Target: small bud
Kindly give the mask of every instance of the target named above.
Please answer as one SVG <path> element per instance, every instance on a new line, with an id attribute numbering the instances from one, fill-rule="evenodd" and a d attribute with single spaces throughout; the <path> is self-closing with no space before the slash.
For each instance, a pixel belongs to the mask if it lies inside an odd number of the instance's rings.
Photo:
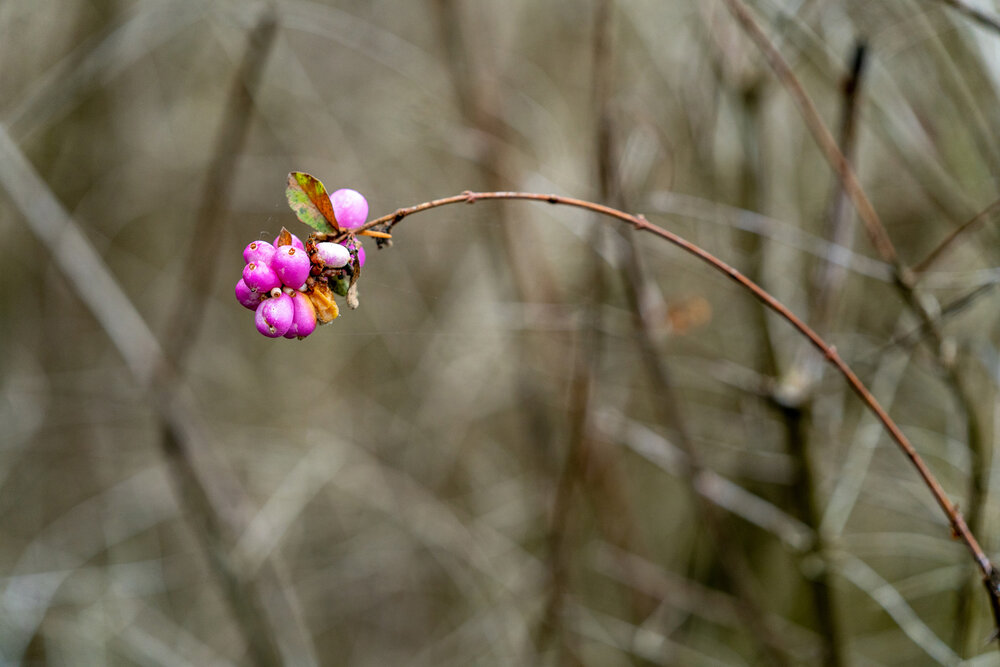
<path id="1" fill-rule="evenodd" d="M 344 246 L 340 244 L 331 242 L 321 242 L 316 244 L 316 250 L 317 254 L 323 261 L 326 267 L 340 268 L 347 265 L 351 260 L 350 251 Z"/>
<path id="2" fill-rule="evenodd" d="M 356 237 L 351 237 L 340 244 L 345 247 L 350 251 L 352 255 L 356 253 L 358 258 L 359 267 L 363 267 L 365 263 L 365 251 L 360 241 Z"/>

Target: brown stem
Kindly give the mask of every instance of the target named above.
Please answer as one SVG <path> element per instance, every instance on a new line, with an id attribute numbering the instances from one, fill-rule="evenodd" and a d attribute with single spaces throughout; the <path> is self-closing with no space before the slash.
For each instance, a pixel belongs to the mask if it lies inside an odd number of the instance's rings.
<path id="1" fill-rule="evenodd" d="M 802 564 L 808 557 L 818 561 L 820 565 L 817 572 L 808 576 L 808 585 L 811 592 L 816 622 L 823 641 L 823 664 L 828 667 L 837 667 L 844 664 L 844 648 L 831 579 L 831 567 L 822 533 L 819 528 L 822 518 L 819 502 L 813 451 L 809 437 L 809 404 L 797 405 L 781 404 L 776 401 L 784 420 L 789 455 L 795 465 L 791 491 L 799 520 L 814 530 L 815 540 L 812 549 L 803 555 Z"/>
<path id="2" fill-rule="evenodd" d="M 692 255 L 740 285 L 801 333 L 840 372 L 850 387 L 882 424 L 892 439 L 911 462 L 947 518 L 955 536 L 963 542 L 981 573 L 984 586 L 988 593 L 997 625 L 1000 630 L 1000 577 L 956 507 L 948 497 L 943 488 L 910 441 L 854 372 L 831 345 L 827 344 L 815 331 L 768 292 L 731 266 L 707 251 L 679 236 L 646 220 L 643 216 L 630 214 L 601 204 L 558 195 L 521 192 L 466 192 L 462 194 L 430 201 L 404 208 L 366 223 L 362 229 L 380 225 L 392 227 L 410 215 L 442 206 L 461 203 L 472 204 L 481 200 L 527 200 L 574 207 L 598 213 L 629 224 L 637 231 L 644 231 L 660 238 Z"/>
<path id="3" fill-rule="evenodd" d="M 460 0 L 432 0 L 430 4 L 438 24 L 438 31 L 460 116 L 467 127 L 474 130 L 478 139 L 475 165 L 480 181 L 486 189 L 508 188 L 513 163 L 509 143 L 509 129 L 503 117 L 503 102 L 498 77 L 482 43 L 481 32 L 487 28 L 462 14 L 473 8 Z M 554 641 L 561 660 L 570 663 L 575 658 L 569 635 L 562 630 L 563 602 L 569 587 L 570 528 L 575 480 L 585 466 L 586 452 L 577 451 L 586 447 L 587 398 L 592 377 L 577 377 L 582 373 L 590 373 L 585 362 L 575 366 L 571 386 L 570 437 L 555 493 L 548 531 L 549 596 L 534 640 L 536 650 Z M 511 280 L 514 294 L 520 303 L 553 303 L 558 301 L 545 261 L 533 254 L 537 244 L 517 233 L 507 211 L 496 210 L 495 223 L 487 229 L 492 238 L 488 246 L 497 278 Z M 521 360 L 516 380 L 518 400 L 526 450 L 540 457 L 554 450 L 554 426 L 540 399 L 542 390 L 532 374 L 522 370 L 534 367 L 534 359 L 557 359 L 551 339 L 530 338 L 515 350 Z M 588 340 L 583 346 L 586 350 L 594 347 Z"/>

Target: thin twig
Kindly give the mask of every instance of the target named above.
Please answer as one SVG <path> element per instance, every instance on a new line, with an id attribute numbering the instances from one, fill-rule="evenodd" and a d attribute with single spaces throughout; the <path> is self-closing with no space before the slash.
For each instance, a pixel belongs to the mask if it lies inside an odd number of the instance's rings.
<path id="1" fill-rule="evenodd" d="M 938 0 L 942 3 L 951 7 L 985 27 L 989 28 L 1000 33 L 1000 19 L 993 16 L 977 8 L 967 4 L 961 0 Z"/>
<path id="2" fill-rule="evenodd" d="M 996 286 L 997 282 L 987 282 L 976 287 L 967 293 L 940 307 L 940 311 L 935 321 L 939 324 L 944 322 L 946 318 L 962 311 L 970 306 L 980 297 L 986 294 Z M 871 358 L 879 357 L 893 347 L 900 346 L 905 347 L 917 344 L 927 335 L 928 329 L 927 325 L 923 322 L 910 329 L 895 335 L 875 351 L 871 353 Z"/>
<path id="3" fill-rule="evenodd" d="M 861 88 L 864 81 L 867 47 L 860 41 L 853 50 L 850 72 L 843 85 L 843 98 L 839 136 L 839 144 L 849 163 L 853 164 L 857 146 Z M 821 332 L 827 331 L 831 325 L 846 276 L 846 269 L 828 258 L 824 263 L 815 284 L 815 291 L 811 305 L 813 325 Z M 827 220 L 828 236 L 831 243 L 849 248 L 853 245 L 853 228 L 846 195 L 840 179 L 836 178 L 833 185 Z"/>
<path id="4" fill-rule="evenodd" d="M 983 210 L 952 231 L 922 260 L 911 266 L 911 270 L 916 274 L 922 274 L 950 248 L 957 238 L 971 228 L 992 216 L 1000 210 L 1000 199 L 997 199 Z"/>
<path id="5" fill-rule="evenodd" d="M 411 207 L 404 208 L 366 223 L 361 229 L 382 225 L 391 228 L 410 215 L 447 205 L 462 203 L 472 204 L 482 200 L 527 200 L 574 207 L 598 213 L 629 224 L 637 231 L 648 232 L 687 252 L 740 285 L 805 336 L 843 376 L 850 387 L 882 424 L 889 435 L 911 462 L 947 518 L 955 536 L 963 542 L 981 573 L 984 585 L 988 593 L 995 618 L 1000 628 L 1000 580 L 992 564 L 958 510 L 932 472 L 906 436 L 850 367 L 840 356 L 834 347 L 828 344 L 808 325 L 768 292 L 731 266 L 707 251 L 677 235 L 650 222 L 641 216 L 634 215 L 596 203 L 558 195 L 521 192 L 466 192 L 462 194 L 425 202 Z"/>
<path id="6" fill-rule="evenodd" d="M 840 558 L 838 569 L 842 576 L 868 595 L 889 614 L 906 635 L 938 664 L 949 665 L 957 664 L 960 659 L 919 617 L 910 606 L 900 592 L 863 561 L 843 554 Z"/>
<path id="7" fill-rule="evenodd" d="M 476 168 L 478 179 L 488 190 L 510 187 L 508 173 L 513 163 L 510 156 L 509 129 L 503 117 L 502 95 L 479 34 L 482 26 L 473 25 L 470 30 L 461 10 L 470 4 L 454 0 L 432 0 L 432 4 L 458 109 L 466 126 L 477 133 Z M 572 636 L 562 631 L 562 602 L 569 584 L 569 567 L 566 560 L 572 552 L 566 536 L 576 478 L 585 466 L 586 453 L 577 451 L 586 446 L 586 425 L 591 379 L 576 377 L 587 370 L 577 363 L 571 385 L 570 434 L 568 449 L 556 488 L 548 535 L 549 597 L 531 651 L 555 638 L 563 660 L 571 661 L 575 652 L 566 644 Z M 559 301 L 545 261 L 534 253 L 536 244 L 516 233 L 513 221 L 504 210 L 497 210 L 494 224 L 487 229 L 492 241 L 488 246 L 498 281 L 509 280 L 520 303 L 553 303 Z M 521 371 L 517 376 L 520 417 L 528 450 L 538 454 L 553 449 L 554 426 L 550 417 L 542 408 L 539 385 L 531 373 Z M 554 358 L 553 340 L 533 338 L 515 351 L 521 358 L 518 369 L 532 368 L 531 358 Z M 594 347 L 588 339 L 582 347 L 589 349 Z"/>

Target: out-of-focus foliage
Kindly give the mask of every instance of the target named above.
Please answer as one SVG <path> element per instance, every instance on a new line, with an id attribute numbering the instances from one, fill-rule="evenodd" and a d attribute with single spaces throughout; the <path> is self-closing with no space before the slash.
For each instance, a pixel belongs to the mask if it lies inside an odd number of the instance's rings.
<path id="1" fill-rule="evenodd" d="M 499 2 L 275 1 L 278 28 L 250 106 L 249 130 L 214 228 L 220 251 L 195 268 L 208 177 L 250 34 L 266 5 L 222 0 L 9 0 L 0 4 L 0 122 L 73 218 L 166 349 L 184 349 L 179 389 L 189 398 L 191 430 L 234 474 L 253 511 L 223 550 L 250 588 L 263 572 L 277 573 L 322 665 L 699 664 L 816 664 L 829 646 L 822 613 L 832 614 L 842 664 L 947 664 L 982 653 L 988 665 L 991 616 L 972 564 L 913 470 L 841 381 L 818 364 L 793 331 L 732 284 L 668 245 L 637 235 L 648 343 L 670 376 L 673 392 L 654 378 L 635 326 L 627 272 L 629 231 L 576 211 L 530 203 L 482 202 L 416 214 L 395 228 L 392 248 L 368 251 L 360 306 L 301 342 L 264 339 L 232 296 L 245 243 L 288 228 L 307 236 L 284 199 L 286 174 L 297 169 L 366 194 L 373 215 L 469 189 L 517 189 L 607 199 L 682 234 L 747 272 L 808 320 L 815 317 L 817 280 L 829 260 L 848 268 L 824 334 L 891 411 L 964 512 L 978 507 L 975 529 L 989 555 L 999 555 L 992 449 L 998 372 L 995 220 L 974 227 L 922 277 L 917 290 L 944 337 L 936 346 L 905 303 L 852 215 L 839 246 L 829 244 L 834 179 L 788 96 L 722 5 L 714 0 Z M 4 664 L 247 664 L 247 620 L 229 597 L 198 535 L 203 518 L 183 497 L 163 452 L 162 397 L 139 387 L 108 335 L 77 295 L 92 288 L 84 274 L 68 282 L 7 192 L 0 192 L 0 651 Z M 869 49 L 859 100 L 855 158 L 861 180 L 906 264 L 916 264 L 954 228 L 997 199 L 1000 168 L 1000 37 L 934 0 L 757 0 L 751 5 L 836 134 L 851 54 L 860 38 Z M 205 299 L 194 326 L 174 329 L 178 300 Z M 969 407 L 987 454 L 969 453 Z M 595 16 L 607 27 L 605 47 L 594 48 Z M 951 360 L 965 399 L 941 366 Z M 275 596 L 259 593 L 254 603 L 267 610 Z"/>

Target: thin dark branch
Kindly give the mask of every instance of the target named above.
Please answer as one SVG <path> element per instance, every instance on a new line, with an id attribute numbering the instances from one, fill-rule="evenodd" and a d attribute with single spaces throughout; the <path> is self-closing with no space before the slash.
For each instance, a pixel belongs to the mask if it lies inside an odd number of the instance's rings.
<path id="1" fill-rule="evenodd" d="M 864 43 L 858 43 L 855 47 L 851 63 L 850 75 L 844 80 L 839 142 L 842 151 L 849 163 L 853 164 L 857 147 L 860 100 L 866 61 L 867 48 Z M 815 283 L 816 287 L 811 303 L 812 314 L 811 321 L 818 331 L 827 331 L 830 326 L 846 276 L 846 271 L 843 267 L 828 259 L 824 264 Z M 851 223 L 851 217 L 847 199 L 841 180 L 838 176 L 834 181 L 828 212 L 827 223 L 830 243 L 844 247 L 851 247 L 854 227 Z"/>
<path id="2" fill-rule="evenodd" d="M 979 297 L 983 296 L 996 286 L 997 282 L 989 282 L 978 286 L 965 295 L 956 298 L 940 308 L 940 313 L 934 322 L 939 326 L 947 318 L 972 305 Z M 928 335 L 928 324 L 921 322 L 914 328 L 894 336 L 871 355 L 874 358 L 880 356 L 896 345 L 904 347 L 915 345 Z"/>
<path id="3" fill-rule="evenodd" d="M 939 2 L 949 6 L 983 26 L 1000 33 L 1000 19 L 966 3 L 962 0 L 939 0 Z"/>
<path id="4" fill-rule="evenodd" d="M 933 263 L 943 255 L 962 234 L 1000 211 L 1000 198 L 983 210 L 952 231 L 922 260 L 913 265 L 910 269 L 917 274 L 921 274 L 927 271 Z"/>

